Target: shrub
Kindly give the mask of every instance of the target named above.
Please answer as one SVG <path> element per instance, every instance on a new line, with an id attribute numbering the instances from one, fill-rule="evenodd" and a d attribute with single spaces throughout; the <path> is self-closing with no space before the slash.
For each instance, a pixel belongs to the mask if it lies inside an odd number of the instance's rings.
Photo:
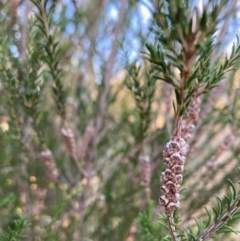
<path id="1" fill-rule="evenodd" d="M 240 196 L 235 185 L 239 178 L 238 162 L 239 158 L 239 87 L 238 74 L 240 52 L 239 37 L 235 37 L 230 51 L 225 47 L 235 23 L 236 0 L 205 1 L 202 5 L 189 0 L 166 1 L 58 1 L 42 0 L 20 1 L 1 1 L 0 20 L 1 24 L 0 53 L 1 68 L 0 75 L 1 90 L 0 105 L 1 164 L 0 233 L 1 240 L 62 240 L 127 241 L 140 240 L 157 241 L 164 240 L 183 241 L 217 239 L 234 240 L 240 216 Z"/>

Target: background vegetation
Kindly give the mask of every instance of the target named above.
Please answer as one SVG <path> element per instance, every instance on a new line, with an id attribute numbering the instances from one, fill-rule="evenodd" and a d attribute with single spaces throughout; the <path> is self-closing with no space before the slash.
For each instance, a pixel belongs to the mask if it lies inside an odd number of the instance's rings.
<path id="1" fill-rule="evenodd" d="M 175 214 L 173 223 L 179 240 L 238 240 L 239 236 L 233 234 L 239 226 L 239 198 L 238 192 L 240 149 L 239 134 L 240 102 L 239 41 L 236 35 L 239 28 L 239 7 L 236 0 L 200 2 L 190 1 L 99 0 L 95 1 L 77 0 L 48 1 L 40 0 L 0 0 L 0 7 L 0 217 L 0 240 L 68 240 L 99 241 L 172 240 L 163 207 L 157 203 L 161 194 L 159 177 L 165 169 L 162 154 L 165 144 L 170 140 L 177 114 L 183 116 L 195 92 L 200 91 L 200 112 L 189 139 L 189 146 L 181 190 L 181 207 Z M 194 50 L 191 59 L 191 64 L 184 88 L 186 99 L 179 100 L 179 88 L 186 66 L 185 43 L 192 40 L 194 30 L 198 33 L 192 44 Z"/>

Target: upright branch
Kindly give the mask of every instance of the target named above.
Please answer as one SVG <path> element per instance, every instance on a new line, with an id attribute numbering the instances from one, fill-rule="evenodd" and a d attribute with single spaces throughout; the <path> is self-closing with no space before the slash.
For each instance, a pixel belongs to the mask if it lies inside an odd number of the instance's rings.
<path id="1" fill-rule="evenodd" d="M 141 171 L 142 186 L 144 187 L 145 194 L 146 196 L 146 198 L 147 204 L 150 200 L 150 190 L 151 172 L 151 165 L 150 161 L 149 156 L 145 155 L 146 156 L 140 156 L 139 159 Z"/>
<path id="2" fill-rule="evenodd" d="M 193 131 L 194 131 L 195 127 L 194 123 L 198 118 L 200 110 L 200 100 L 196 93 L 194 94 L 193 94 L 191 102 L 187 109 L 183 121 L 182 119 L 181 128 L 181 134 L 182 138 L 188 142 L 191 140 Z"/>
<path id="3" fill-rule="evenodd" d="M 153 77 L 153 70 L 144 69 L 143 67 L 137 66 L 135 62 L 134 64 L 127 66 L 128 71 L 128 75 L 125 82 L 128 88 L 131 92 L 134 98 L 137 107 L 139 120 L 139 130 L 136 134 L 136 141 L 138 142 L 138 146 L 132 149 L 127 155 L 129 158 L 132 154 L 133 156 L 140 152 L 139 161 L 141 172 L 141 183 L 144 188 L 147 204 L 150 200 L 150 192 L 151 170 L 151 165 L 149 156 L 147 154 L 147 145 L 146 140 L 147 134 L 151 121 L 151 104 L 153 100 L 155 91 L 155 85 L 156 81 Z"/>
<path id="4" fill-rule="evenodd" d="M 53 81 L 52 92 L 53 90 L 53 95 L 56 100 L 56 104 L 57 110 L 62 120 L 62 126 L 61 131 L 66 147 L 67 151 L 69 155 L 72 159 L 77 167 L 79 172 L 83 175 L 86 176 L 85 172 L 78 161 L 77 153 L 76 148 L 76 142 L 74 136 L 73 131 L 68 127 L 66 119 L 66 95 L 67 91 L 62 82 L 63 71 L 60 65 L 60 53 L 59 42 L 55 40 L 56 36 L 51 33 L 51 24 L 53 12 L 55 8 L 55 4 L 53 2 L 48 8 L 48 0 L 32 0 L 32 1 L 40 12 L 35 14 L 37 19 L 36 22 L 42 34 L 43 42 L 39 44 L 43 47 L 44 51 L 44 55 L 42 59 L 47 65 L 51 76 Z"/>
<path id="5" fill-rule="evenodd" d="M 112 47 L 109 58 L 106 64 L 105 73 L 104 79 L 103 80 L 104 88 L 102 94 L 101 92 L 98 108 L 98 114 L 96 118 L 95 129 L 92 141 L 93 141 L 93 145 L 91 153 L 90 161 L 91 161 L 95 158 L 97 146 L 99 141 L 99 137 L 98 137 L 100 129 L 102 128 L 103 123 L 107 108 L 107 101 L 110 89 L 110 80 L 112 76 L 113 67 L 114 67 L 115 58 L 117 53 L 117 49 L 118 43 L 117 41 L 119 37 L 122 24 L 124 20 L 124 16 L 127 3 L 127 0 L 121 0 L 121 3 L 119 11 L 119 17 L 114 29 L 113 33 L 112 42 Z"/>
<path id="6" fill-rule="evenodd" d="M 234 134 L 230 133 L 232 134 L 228 134 L 224 137 L 223 141 L 220 146 L 216 153 L 212 156 L 210 160 L 207 164 L 207 168 L 210 169 L 216 168 L 219 164 L 219 159 L 223 153 L 224 152 L 230 147 L 235 138 Z"/>
<path id="7" fill-rule="evenodd" d="M 226 225 L 227 227 L 227 223 L 232 219 L 236 218 L 239 214 L 240 196 L 239 194 L 235 199 L 233 203 L 229 206 L 229 208 L 222 213 L 221 216 L 219 216 L 215 223 L 214 223 L 208 227 L 197 237 L 196 237 L 195 241 L 202 241 L 206 240 L 214 234 L 222 227 Z"/>
<path id="8" fill-rule="evenodd" d="M 164 195 L 159 198 L 160 205 L 164 206 L 168 221 L 169 226 L 169 230 L 173 240 L 177 240 L 175 233 L 173 221 L 173 212 L 179 208 L 179 193 L 184 168 L 185 158 L 188 151 L 188 145 L 186 142 L 191 136 L 194 127 L 193 123 L 197 120 L 200 109 L 200 103 L 199 96 L 210 91 L 223 78 L 226 73 L 235 63 L 239 54 L 239 47 L 233 47 L 232 53 L 229 59 L 226 58 L 222 65 L 214 65 L 211 70 L 210 60 L 212 52 L 214 48 L 213 38 L 216 27 L 219 22 L 219 15 L 227 2 L 226 0 L 221 1 L 217 4 L 213 4 L 210 9 L 207 3 L 203 8 L 202 14 L 196 7 L 191 15 L 189 12 L 189 1 L 167 1 L 162 1 L 155 5 L 155 11 L 154 15 L 155 23 L 152 30 L 156 37 L 157 42 L 156 46 L 149 44 L 146 45 L 148 51 L 147 56 L 155 72 L 155 78 L 163 81 L 173 86 L 175 91 L 175 101 L 173 102 L 174 112 L 174 122 L 175 122 L 171 139 L 164 148 L 163 152 L 164 164 L 168 167 L 162 174 L 162 191 Z M 184 112 L 186 113 L 183 121 Z"/>

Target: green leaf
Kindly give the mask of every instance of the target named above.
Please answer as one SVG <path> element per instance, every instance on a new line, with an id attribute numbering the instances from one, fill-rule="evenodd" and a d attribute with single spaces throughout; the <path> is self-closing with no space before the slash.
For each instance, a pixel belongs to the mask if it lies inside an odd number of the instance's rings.
<path id="1" fill-rule="evenodd" d="M 174 100 L 172 103 L 174 111 L 175 116 L 177 112 L 177 110 Z"/>
<path id="2" fill-rule="evenodd" d="M 229 226 L 225 225 L 224 226 L 218 229 L 217 233 L 227 233 L 232 232 L 236 234 L 237 236 L 239 232 L 237 231 L 233 228 Z"/>
<path id="3" fill-rule="evenodd" d="M 231 201 L 227 196 L 224 196 L 225 199 L 227 203 L 227 209 L 229 210 L 230 209 Z"/>
<path id="4" fill-rule="evenodd" d="M 218 197 L 216 196 L 217 201 L 218 205 L 218 216 L 220 216 L 222 214 L 223 210 L 223 205 L 222 200 Z"/>
<path id="5" fill-rule="evenodd" d="M 203 230 L 203 225 L 201 221 L 200 221 L 195 218 L 194 219 L 197 225 L 197 235 L 199 235 Z"/>
<path id="6" fill-rule="evenodd" d="M 232 199 L 233 201 L 236 197 L 236 190 L 233 183 L 229 178 L 228 181 L 230 185 L 230 190 Z"/>
<path id="7" fill-rule="evenodd" d="M 179 106 L 181 103 L 181 97 L 178 89 L 176 88 L 174 89 L 176 97 L 176 99 Z"/>
<path id="8" fill-rule="evenodd" d="M 216 223 L 219 216 L 218 217 L 218 212 L 213 206 L 212 208 L 214 212 L 214 222 Z"/>
<path id="9" fill-rule="evenodd" d="M 203 30 L 203 31 L 207 28 L 207 24 L 208 20 L 207 12 L 206 8 L 204 8 L 202 16 L 200 23 L 201 30 Z"/>
<path id="10" fill-rule="evenodd" d="M 206 211 L 208 215 L 208 220 L 206 224 L 206 228 L 207 227 L 211 224 L 212 218 L 212 212 L 210 212 L 205 206 L 204 208 Z"/>

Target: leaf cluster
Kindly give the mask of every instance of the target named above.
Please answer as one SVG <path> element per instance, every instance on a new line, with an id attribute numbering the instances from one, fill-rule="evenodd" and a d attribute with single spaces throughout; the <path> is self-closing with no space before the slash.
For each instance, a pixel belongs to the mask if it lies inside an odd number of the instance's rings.
<path id="1" fill-rule="evenodd" d="M 227 1 L 221 1 L 210 6 L 205 5 L 202 14 L 196 7 L 190 13 L 190 1 L 178 1 L 162 1 L 156 6 L 154 16 L 155 21 L 152 30 L 155 36 L 156 44 L 147 43 L 146 46 L 147 51 L 145 53 L 146 57 L 150 62 L 156 73 L 153 77 L 157 80 L 161 80 L 166 82 L 174 87 L 176 96 L 175 113 L 182 115 L 190 103 L 192 95 L 197 92 L 198 95 L 209 92 L 212 88 L 216 87 L 217 83 L 224 78 L 227 72 L 232 70 L 239 59 L 239 40 L 237 36 L 237 43 L 232 47 L 232 51 L 229 57 L 225 57 L 223 61 L 219 60 L 215 63 L 211 62 L 213 50 L 218 46 L 214 38 L 214 34 L 220 20 L 219 15 L 223 8 L 227 3 Z"/>
<path id="2" fill-rule="evenodd" d="M 172 224 L 175 229 L 176 234 L 177 238 L 181 241 L 200 241 L 206 240 L 210 237 L 222 233 L 227 233 L 232 232 L 236 234 L 239 232 L 232 227 L 240 217 L 240 212 L 239 208 L 240 204 L 240 196 L 237 192 L 235 187 L 231 180 L 228 180 L 230 184 L 229 188 L 230 192 L 228 196 L 226 196 L 222 199 L 216 196 L 217 203 L 217 207 L 213 207 L 211 212 L 209 209 L 205 208 L 207 215 L 206 219 L 202 220 L 195 219 L 196 224 L 182 229 L 178 227 L 181 226 L 181 221 L 177 210 L 174 214 Z M 146 211 L 139 214 L 138 222 L 139 222 L 141 233 L 148 241 L 172 240 L 167 233 L 169 227 L 168 224 L 167 218 L 165 214 L 159 214 L 158 223 L 159 221 L 160 226 L 156 227 L 151 219 L 152 215 Z"/>
<path id="3" fill-rule="evenodd" d="M 52 18 L 55 7 L 55 3 L 47 0 L 32 0 L 38 11 L 35 14 L 36 19 L 35 24 L 39 29 L 41 33 L 42 37 L 42 41 L 37 43 L 43 48 L 44 53 L 42 59 L 43 62 L 46 63 L 49 69 L 49 72 L 53 80 L 54 84 L 52 87 L 53 95 L 56 100 L 57 109 L 61 117 L 65 118 L 66 113 L 65 109 L 67 92 L 63 84 L 61 79 L 63 75 L 63 71 L 60 66 L 61 54 L 61 49 L 59 46 L 59 41 L 56 40 L 56 29 L 55 31 L 51 28 Z"/>
<path id="4" fill-rule="evenodd" d="M 23 234 L 27 226 L 27 222 L 25 218 L 22 217 L 14 221 L 14 224 L 12 228 L 9 228 L 7 232 L 3 233 L 0 234 L 0 239 L 3 241 L 18 241 L 22 240 L 27 236 Z"/>
<path id="5" fill-rule="evenodd" d="M 151 119 L 151 106 L 153 99 L 155 91 L 155 85 L 156 81 L 153 77 L 154 73 L 150 68 L 150 70 L 146 70 L 142 67 L 141 66 L 137 66 L 137 64 L 133 64 L 129 66 L 127 66 L 128 74 L 128 75 L 125 81 L 126 85 L 131 92 L 134 98 L 136 105 L 138 109 L 138 113 L 141 121 L 141 132 L 142 138 L 146 136 L 146 133 L 150 123 Z"/>

